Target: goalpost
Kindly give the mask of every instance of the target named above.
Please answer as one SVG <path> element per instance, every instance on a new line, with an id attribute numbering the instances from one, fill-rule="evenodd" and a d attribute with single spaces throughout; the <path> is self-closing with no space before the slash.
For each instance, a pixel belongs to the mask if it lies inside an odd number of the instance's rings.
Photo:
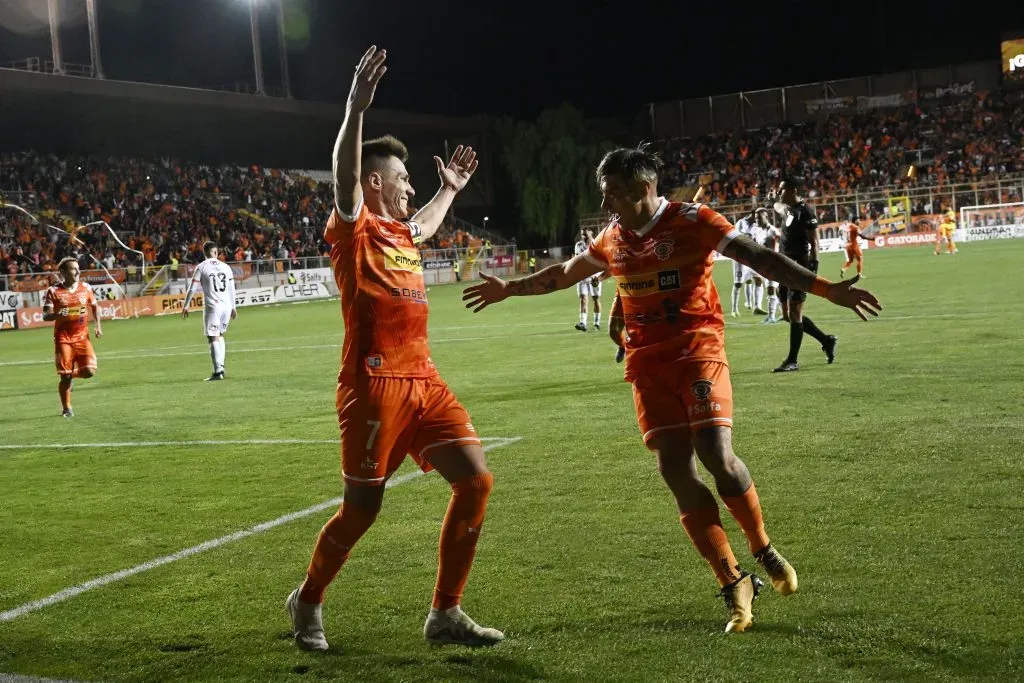
<path id="1" fill-rule="evenodd" d="M 974 241 L 1024 237 L 1024 202 L 1007 203 L 967 206 L 960 208 L 960 219 L 957 238 L 963 241 Z"/>

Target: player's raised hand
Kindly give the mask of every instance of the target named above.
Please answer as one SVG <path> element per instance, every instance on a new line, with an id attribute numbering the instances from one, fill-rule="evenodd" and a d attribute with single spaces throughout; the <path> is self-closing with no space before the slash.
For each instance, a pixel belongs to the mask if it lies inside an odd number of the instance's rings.
<path id="1" fill-rule="evenodd" d="M 851 309 L 863 320 L 867 320 L 865 313 L 877 317 L 883 306 L 871 292 L 852 286 L 860 280 L 859 274 L 849 280 L 832 283 L 828 288 L 826 298 L 833 303 Z"/>
<path id="2" fill-rule="evenodd" d="M 480 275 L 484 282 L 469 287 L 464 290 L 463 298 L 466 308 L 473 309 L 474 313 L 482 310 L 489 305 L 500 302 L 509 296 L 507 282 L 495 276 L 490 275 L 481 271 Z"/>
<path id="3" fill-rule="evenodd" d="M 386 57 L 386 50 L 380 50 L 374 45 L 367 50 L 356 67 L 348 99 L 348 107 L 357 112 L 363 112 L 371 105 L 377 85 L 387 68 L 384 64 Z"/>
<path id="4" fill-rule="evenodd" d="M 446 166 L 440 157 L 434 156 L 440 179 L 443 185 L 457 192 L 462 191 L 479 165 L 476 154 L 472 147 L 459 145 L 454 152 L 450 161 Z"/>

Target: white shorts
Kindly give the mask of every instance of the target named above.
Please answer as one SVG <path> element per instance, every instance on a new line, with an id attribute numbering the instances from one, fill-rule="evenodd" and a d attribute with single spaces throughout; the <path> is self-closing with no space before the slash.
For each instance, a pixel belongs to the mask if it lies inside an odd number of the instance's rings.
<path id="1" fill-rule="evenodd" d="M 578 295 L 586 297 L 601 297 L 602 282 L 598 281 L 596 285 L 591 285 L 591 277 L 578 282 L 577 287 Z"/>
<path id="2" fill-rule="evenodd" d="M 753 269 L 736 261 L 733 261 L 733 266 L 734 284 L 741 284 L 752 281 L 755 278 L 761 277 Z"/>
<path id="3" fill-rule="evenodd" d="M 206 336 L 220 336 L 226 333 L 229 325 L 232 309 L 228 307 L 206 307 L 204 310 L 204 328 Z"/>

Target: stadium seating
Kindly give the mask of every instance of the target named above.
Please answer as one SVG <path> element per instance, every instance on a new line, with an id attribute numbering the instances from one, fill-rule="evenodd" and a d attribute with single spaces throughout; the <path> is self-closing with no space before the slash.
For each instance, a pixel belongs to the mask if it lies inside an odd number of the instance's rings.
<path id="1" fill-rule="evenodd" d="M 1009 91 L 984 93 L 924 109 L 914 104 L 903 108 L 831 115 L 812 124 L 772 127 L 749 131 L 732 131 L 688 139 L 665 140 L 659 143 L 666 166 L 665 187 L 705 184 L 709 203 L 719 206 L 758 195 L 785 174 L 803 179 L 807 195 L 817 201 L 854 191 L 896 185 L 910 164 L 918 165 L 917 184 L 940 187 L 1024 171 L 1024 91 Z"/>
<path id="2" fill-rule="evenodd" d="M 286 260 L 327 254 L 321 233 L 333 203 L 331 185 L 298 172 L 229 166 L 212 167 L 166 160 L 67 158 L 23 152 L 0 154 L 0 197 L 21 205 L 59 227 L 106 220 L 130 247 L 144 252 L 148 264 L 166 265 L 174 257 L 185 263 L 202 261 L 202 243 L 210 238 L 224 246 L 230 261 Z M 138 257 L 107 242 L 102 231 L 83 231 L 80 235 L 85 247 L 77 248 L 56 232 L 34 224 L 22 214 L 0 210 L 0 276 L 52 270 L 59 259 L 67 255 L 79 256 L 83 268 L 93 267 L 89 254 L 111 267 L 139 266 Z M 467 224 L 447 223 L 425 247 L 457 248 L 479 243 Z"/>

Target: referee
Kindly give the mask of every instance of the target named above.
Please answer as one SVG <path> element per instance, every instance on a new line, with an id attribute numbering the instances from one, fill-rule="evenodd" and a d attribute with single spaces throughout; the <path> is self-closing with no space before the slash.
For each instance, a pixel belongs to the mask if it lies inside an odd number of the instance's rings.
<path id="1" fill-rule="evenodd" d="M 819 263 L 818 223 L 813 208 L 797 197 L 797 186 L 793 179 L 783 179 L 778 188 L 779 200 L 774 205 L 774 209 L 783 219 L 781 253 L 817 274 Z M 811 319 L 803 315 L 803 306 L 807 296 L 805 292 L 792 290 L 780 285 L 779 294 L 783 319 L 790 323 L 790 338 L 789 353 L 784 362 L 773 372 L 790 372 L 799 370 L 798 357 L 804 332 L 813 337 L 820 343 L 830 365 L 834 361 L 837 338 L 832 335 L 827 335 L 818 328 Z M 775 196 L 771 193 L 769 201 Z"/>

